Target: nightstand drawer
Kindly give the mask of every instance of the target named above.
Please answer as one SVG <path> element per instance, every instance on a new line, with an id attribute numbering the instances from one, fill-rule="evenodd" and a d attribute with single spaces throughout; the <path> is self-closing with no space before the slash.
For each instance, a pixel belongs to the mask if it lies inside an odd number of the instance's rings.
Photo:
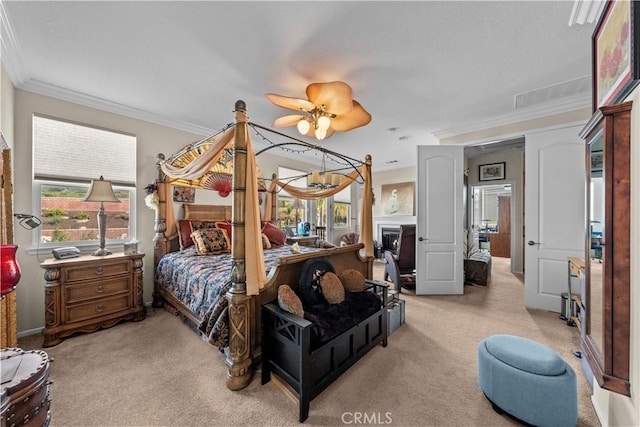
<path id="1" fill-rule="evenodd" d="M 123 296 L 96 301 L 95 302 L 71 306 L 66 307 L 66 322 L 72 323 L 103 316 L 125 310 L 131 307 L 130 295 L 123 295 Z"/>
<path id="2" fill-rule="evenodd" d="M 67 268 L 65 271 L 66 275 L 65 282 L 82 281 L 91 279 L 107 277 L 130 273 L 130 262 L 111 263 L 105 263 L 98 265 L 91 265 Z"/>
<path id="3" fill-rule="evenodd" d="M 131 289 L 129 277 L 125 276 L 126 277 L 117 277 L 112 279 L 96 281 L 84 284 L 70 285 L 65 288 L 66 292 L 65 298 L 67 304 L 71 304 L 95 298 L 102 298 L 121 293 L 127 293 Z"/>

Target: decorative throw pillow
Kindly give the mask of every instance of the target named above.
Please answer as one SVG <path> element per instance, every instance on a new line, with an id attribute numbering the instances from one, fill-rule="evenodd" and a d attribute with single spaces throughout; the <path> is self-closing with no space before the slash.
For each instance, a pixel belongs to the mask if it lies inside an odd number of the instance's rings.
<path id="1" fill-rule="evenodd" d="M 187 248 L 193 245 L 193 241 L 190 236 L 192 232 L 191 227 L 190 221 L 185 219 L 178 219 L 176 225 L 179 241 L 180 249 L 182 250 Z"/>
<path id="2" fill-rule="evenodd" d="M 219 222 L 215 222 L 215 227 L 223 230 L 226 232 L 230 245 L 232 241 L 232 226 L 231 222 L 225 221 L 217 221 Z"/>
<path id="3" fill-rule="evenodd" d="M 344 287 L 342 283 L 336 274 L 332 272 L 327 272 L 322 276 L 321 281 L 322 294 L 329 304 L 339 304 L 345 300 L 345 291 Z"/>
<path id="4" fill-rule="evenodd" d="M 195 243 L 197 253 L 201 255 L 213 255 L 230 252 L 230 244 L 225 231 L 217 228 L 209 228 L 211 229 L 206 229 L 194 231 L 191 235 L 191 237 Z"/>
<path id="5" fill-rule="evenodd" d="M 267 236 L 263 233 L 262 234 L 262 239 L 263 249 L 271 249 L 271 244 Z"/>
<path id="6" fill-rule="evenodd" d="M 176 226 L 179 238 L 180 248 L 182 250 L 194 245 L 194 241 L 191 237 L 191 233 L 198 230 L 206 229 L 215 228 L 215 221 L 198 220 L 178 219 Z"/>
<path id="7" fill-rule="evenodd" d="M 302 317 L 304 317 L 304 311 L 302 303 L 300 299 L 297 295 L 289 285 L 283 284 L 278 289 L 278 303 L 280 308 L 292 314 Z"/>
<path id="8" fill-rule="evenodd" d="M 343 285 L 345 290 L 349 292 L 361 292 L 367 289 L 366 279 L 360 271 L 353 269 L 346 269 L 341 272 L 338 276 Z"/>
<path id="9" fill-rule="evenodd" d="M 282 246 L 286 243 L 287 235 L 285 231 L 279 228 L 275 224 L 268 222 L 264 224 L 262 229 L 262 233 L 266 235 L 273 246 Z"/>
<path id="10" fill-rule="evenodd" d="M 321 284 L 321 279 L 324 274 L 328 272 L 336 273 L 331 263 L 322 257 L 308 259 L 304 264 L 303 263 L 299 280 L 299 291 L 300 297 L 303 303 L 307 307 L 318 304 L 326 304 L 327 300 L 323 296 Z"/>

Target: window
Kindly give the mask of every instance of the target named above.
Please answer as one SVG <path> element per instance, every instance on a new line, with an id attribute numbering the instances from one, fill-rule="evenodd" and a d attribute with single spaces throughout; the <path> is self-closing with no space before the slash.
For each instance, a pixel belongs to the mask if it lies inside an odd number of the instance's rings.
<path id="1" fill-rule="evenodd" d="M 351 223 L 350 219 L 351 197 L 351 188 L 347 187 L 333 196 L 333 228 L 349 228 Z"/>
<path id="2" fill-rule="evenodd" d="M 83 202 L 92 180 L 102 176 L 111 182 L 120 203 L 104 203 L 107 219 L 106 245 L 131 240 L 135 234 L 135 189 L 136 167 L 136 140 L 134 136 L 45 117 L 33 115 L 33 152 L 34 214 L 42 219 L 42 225 L 34 230 L 34 243 L 40 247 L 67 246 L 95 246 L 98 242 L 97 214 L 100 203 Z"/>
<path id="3" fill-rule="evenodd" d="M 302 200 L 292 196 L 291 194 L 287 192 L 286 187 L 278 193 L 277 211 L 275 220 L 278 226 L 288 231 L 288 235 L 292 235 L 297 233 L 297 227 L 300 222 L 307 221 L 308 203 L 306 200 Z M 306 173 L 302 171 L 282 167 L 278 167 L 278 176 L 281 181 L 288 183 L 288 185 L 301 188 L 305 188 L 307 184 Z"/>

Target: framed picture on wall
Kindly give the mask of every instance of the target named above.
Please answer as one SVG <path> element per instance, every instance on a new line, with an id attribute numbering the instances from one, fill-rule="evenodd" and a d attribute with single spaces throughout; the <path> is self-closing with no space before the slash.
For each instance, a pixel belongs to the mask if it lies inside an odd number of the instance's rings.
<path id="1" fill-rule="evenodd" d="M 506 162 L 500 162 L 496 163 L 486 164 L 479 165 L 479 181 L 483 181 L 504 180 L 506 177 Z"/>
<path id="2" fill-rule="evenodd" d="M 614 0 L 607 3 L 597 24 L 592 37 L 593 111 L 603 106 L 614 104 L 623 100 L 640 81 L 640 27 L 640 2 L 618 0 Z"/>
<path id="3" fill-rule="evenodd" d="M 181 187 L 175 186 L 173 189 L 173 199 L 175 202 L 190 203 L 194 203 L 195 199 L 195 188 L 187 187 Z"/>
<path id="4" fill-rule="evenodd" d="M 414 204 L 415 195 L 414 192 L 414 182 L 403 182 L 405 183 L 386 184 L 381 186 L 381 194 L 383 205 L 383 210 L 385 215 L 415 215 Z"/>

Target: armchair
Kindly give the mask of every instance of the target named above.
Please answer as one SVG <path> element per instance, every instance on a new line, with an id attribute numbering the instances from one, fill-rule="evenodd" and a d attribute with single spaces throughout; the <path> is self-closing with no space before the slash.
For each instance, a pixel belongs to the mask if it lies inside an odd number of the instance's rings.
<path id="1" fill-rule="evenodd" d="M 405 224 L 400 226 L 400 235 L 398 239 L 396 255 L 389 251 L 385 251 L 384 257 L 386 265 L 385 264 L 384 279 L 386 281 L 390 280 L 394 283 L 396 291 L 400 292 L 402 287 L 409 288 L 415 288 L 416 278 L 415 266 L 416 224 Z"/>
<path id="2" fill-rule="evenodd" d="M 359 238 L 359 234 L 354 232 L 350 232 L 352 233 L 343 234 L 340 239 L 340 246 L 344 246 L 358 243 Z"/>

